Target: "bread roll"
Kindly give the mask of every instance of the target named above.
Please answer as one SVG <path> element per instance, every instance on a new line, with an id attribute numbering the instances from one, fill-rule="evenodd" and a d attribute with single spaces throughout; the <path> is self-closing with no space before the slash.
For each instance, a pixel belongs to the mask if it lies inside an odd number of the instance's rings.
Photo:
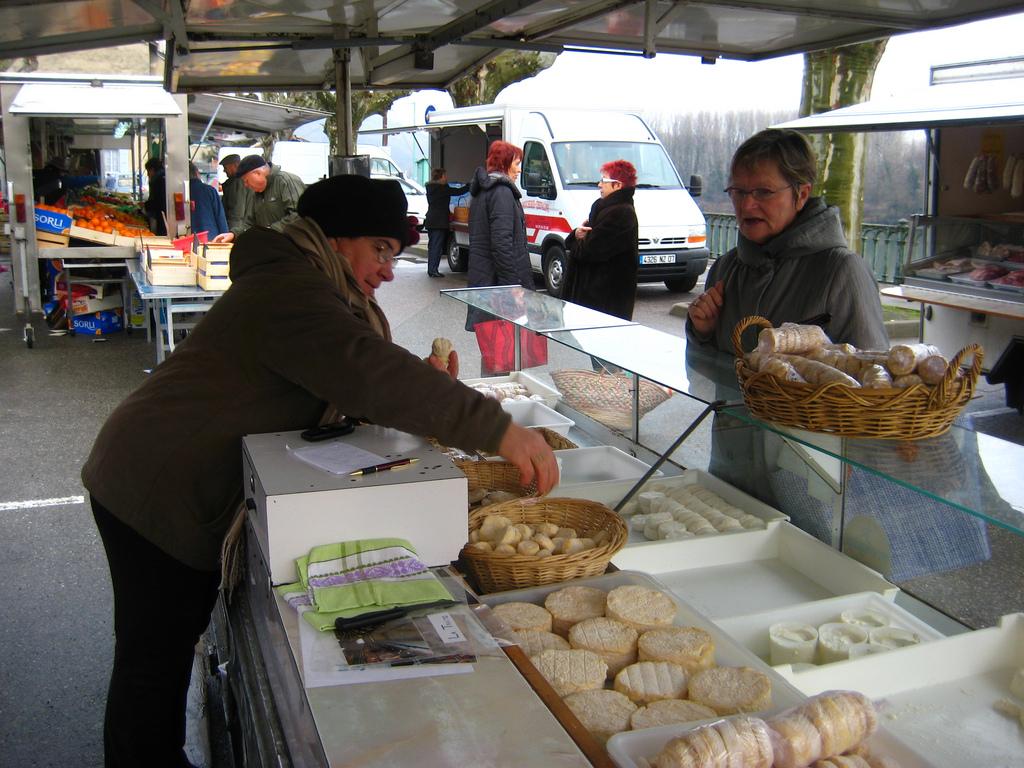
<path id="1" fill-rule="evenodd" d="M 797 371 L 792 364 L 774 356 L 768 356 L 762 362 L 759 371 L 765 373 L 769 374 L 780 380 L 801 383 L 806 381 Z"/>
<path id="2" fill-rule="evenodd" d="M 624 667 L 637 661 L 637 641 L 638 635 L 635 629 L 615 620 L 604 617 L 596 617 L 583 620 L 573 625 L 568 634 L 569 645 L 573 648 L 593 651 L 604 659 L 608 666 L 608 676 L 613 677 Z"/>
<path id="3" fill-rule="evenodd" d="M 754 712 L 768 708 L 771 704 L 771 681 L 765 674 L 747 667 L 714 667 L 697 673 L 691 678 L 688 697 L 692 700 L 705 705 L 724 715 L 745 712 Z"/>
<path id="4" fill-rule="evenodd" d="M 607 666 L 603 659 L 592 652 L 583 650 L 546 650 L 531 658 L 531 663 L 553 688 L 558 695 L 564 697 L 580 691 L 602 688 L 606 678 Z"/>
<path id="5" fill-rule="evenodd" d="M 717 713 L 708 707 L 689 700 L 677 699 L 665 699 L 652 702 L 636 710 L 631 717 L 631 728 L 635 730 L 679 723 L 684 723 L 717 717 Z"/>
<path id="6" fill-rule="evenodd" d="M 520 602 L 510 602 L 494 606 L 493 612 L 507 624 L 512 631 L 526 630 L 551 631 L 552 627 L 552 618 L 550 613 L 541 607 L 530 603 Z"/>
<path id="7" fill-rule="evenodd" d="M 453 346 L 452 342 L 448 339 L 443 337 L 438 337 L 433 340 L 432 345 L 431 354 L 441 360 L 447 365 Z"/>
<path id="8" fill-rule="evenodd" d="M 810 359 L 793 355 L 786 355 L 781 358 L 792 365 L 803 378 L 809 383 L 819 386 L 831 383 L 837 383 L 856 388 L 861 386 L 859 382 L 851 376 L 829 365 Z"/>
<path id="9" fill-rule="evenodd" d="M 690 675 L 715 665 L 715 643 L 711 635 L 704 630 L 696 627 L 666 627 L 647 631 L 639 636 L 638 643 L 638 658 L 641 662 L 646 660 L 671 662 L 680 666 Z"/>
<path id="10" fill-rule="evenodd" d="M 630 718 L 637 708 L 635 704 L 622 694 L 611 690 L 597 689 L 583 691 L 566 696 L 564 701 L 580 722 L 595 738 L 604 743 L 613 735 L 630 729 Z"/>
<path id="11" fill-rule="evenodd" d="M 657 700 L 683 698 L 687 693 L 687 675 L 681 667 L 667 662 L 639 662 L 625 667 L 614 678 L 614 689 L 625 695 L 638 704 L 646 704 Z"/>
<path id="12" fill-rule="evenodd" d="M 519 630 L 512 633 L 513 639 L 517 640 L 525 655 L 529 657 L 535 656 L 546 650 L 570 650 L 569 643 L 563 638 L 551 632 L 534 630 Z"/>
<path id="13" fill-rule="evenodd" d="M 615 588 L 608 593 L 605 615 L 632 626 L 640 633 L 672 624 L 677 612 L 677 606 L 671 598 L 656 590 L 636 585 L 626 585 Z"/>
<path id="14" fill-rule="evenodd" d="M 898 376 L 893 379 L 893 386 L 897 388 L 908 388 L 917 385 L 923 385 L 924 383 L 920 376 L 913 374 L 907 374 L 905 375 Z"/>
<path id="15" fill-rule="evenodd" d="M 869 364 L 861 371 L 860 378 L 862 386 L 867 389 L 876 389 L 891 388 L 893 384 L 892 378 L 884 366 L 876 364 Z"/>

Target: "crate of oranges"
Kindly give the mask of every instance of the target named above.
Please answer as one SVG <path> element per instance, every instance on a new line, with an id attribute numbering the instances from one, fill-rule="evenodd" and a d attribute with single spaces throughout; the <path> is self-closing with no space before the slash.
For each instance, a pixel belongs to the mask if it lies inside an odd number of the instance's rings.
<path id="1" fill-rule="evenodd" d="M 136 214 L 102 202 L 89 202 L 71 208 L 70 212 L 75 218 L 69 232 L 71 237 L 91 242 L 109 245 L 117 243 L 135 245 L 140 237 L 153 236 L 145 222 Z"/>

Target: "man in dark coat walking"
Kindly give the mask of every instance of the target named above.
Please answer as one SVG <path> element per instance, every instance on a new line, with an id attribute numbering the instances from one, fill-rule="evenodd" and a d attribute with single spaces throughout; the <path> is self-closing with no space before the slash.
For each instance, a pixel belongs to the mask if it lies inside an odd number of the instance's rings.
<path id="1" fill-rule="evenodd" d="M 588 219 L 567 237 L 568 267 L 561 297 L 566 300 L 628 320 L 632 319 L 637 281 L 638 261 L 638 224 L 633 201 L 637 178 L 635 167 L 626 160 L 614 160 L 602 166 L 599 186 L 601 197 L 593 204 Z"/>
<path id="2" fill-rule="evenodd" d="M 441 257 L 448 239 L 450 228 L 449 206 L 451 197 L 462 196 L 470 190 L 469 185 L 454 187 L 449 185 L 446 170 L 442 168 L 435 168 L 431 175 L 431 182 L 426 185 L 426 194 L 428 205 L 424 226 L 428 233 L 428 275 L 432 277 L 442 277 L 439 271 Z"/>

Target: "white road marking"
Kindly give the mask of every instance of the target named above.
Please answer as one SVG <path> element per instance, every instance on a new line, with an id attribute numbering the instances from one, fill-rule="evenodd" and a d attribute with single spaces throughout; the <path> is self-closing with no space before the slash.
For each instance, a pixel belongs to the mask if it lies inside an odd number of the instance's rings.
<path id="1" fill-rule="evenodd" d="M 37 499 L 24 501 L 8 502 L 0 502 L 0 511 L 7 511 L 20 509 L 37 508 L 52 506 L 61 506 L 81 504 L 85 502 L 85 496 L 71 496 L 67 497 L 44 499 Z"/>

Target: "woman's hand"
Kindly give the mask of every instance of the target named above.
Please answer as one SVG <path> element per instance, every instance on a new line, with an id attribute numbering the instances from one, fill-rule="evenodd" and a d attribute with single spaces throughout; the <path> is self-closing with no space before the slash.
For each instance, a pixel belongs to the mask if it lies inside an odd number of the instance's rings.
<path id="1" fill-rule="evenodd" d="M 581 240 L 585 238 L 586 234 L 591 231 L 591 227 L 585 225 L 581 225 L 574 230 L 574 235 L 577 240 Z"/>
<path id="2" fill-rule="evenodd" d="M 430 365 L 441 371 L 449 374 L 451 378 L 457 380 L 459 375 L 459 362 L 457 352 L 452 349 L 446 362 L 435 355 L 431 354 L 424 360 Z"/>
<path id="3" fill-rule="evenodd" d="M 229 243 L 233 242 L 234 238 L 234 233 L 230 232 L 220 234 L 213 238 L 212 243 Z"/>
<path id="4" fill-rule="evenodd" d="M 720 312 L 723 305 L 723 281 L 719 281 L 711 288 L 697 298 L 688 308 L 688 316 L 696 332 L 702 336 L 708 336 L 714 331 L 718 324 Z"/>
<path id="5" fill-rule="evenodd" d="M 536 481 L 538 492 L 542 495 L 546 494 L 558 483 L 559 473 L 553 450 L 539 432 L 510 423 L 501 441 L 498 451 L 499 455 L 516 465 L 520 472 L 524 486 Z"/>

